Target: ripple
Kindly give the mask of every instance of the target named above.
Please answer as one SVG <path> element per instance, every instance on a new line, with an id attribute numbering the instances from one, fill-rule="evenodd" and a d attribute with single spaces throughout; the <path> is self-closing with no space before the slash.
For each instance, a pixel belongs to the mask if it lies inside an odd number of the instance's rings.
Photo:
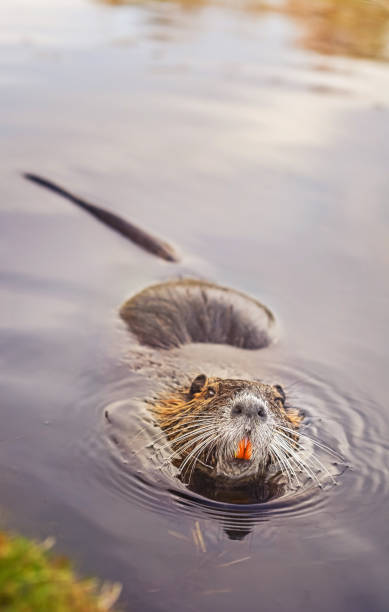
<path id="1" fill-rule="evenodd" d="M 344 459 L 337 459 L 311 442 L 309 453 L 323 464 L 315 470 L 322 480 L 322 487 L 317 487 L 311 479 L 306 478 L 301 489 L 286 491 L 278 497 L 262 503 L 229 503 L 208 498 L 182 484 L 178 477 L 177 469 L 166 460 L 168 453 L 164 437 L 154 424 L 143 399 L 134 399 L 134 379 L 129 375 L 109 387 L 105 401 L 96 402 L 99 418 L 96 426 L 82 442 L 78 450 L 88 458 L 92 475 L 105 489 L 125 500 L 153 512 L 174 517 L 179 513 L 198 519 L 205 518 L 218 520 L 227 531 L 243 534 L 257 523 L 288 517 L 288 521 L 318 514 L 330 506 L 346 511 L 353 507 L 353 516 L 358 515 L 361 496 L 373 497 L 378 505 L 387 492 L 388 484 L 386 476 L 388 459 L 387 444 L 381 437 L 380 432 L 384 431 L 381 411 L 367 395 L 344 381 L 341 388 L 330 382 L 332 372 L 323 372 L 323 365 L 301 364 L 292 368 L 283 364 L 262 363 L 261 367 L 273 378 L 276 374 L 284 385 L 291 402 L 302 410 L 305 416 L 302 432 L 328 446 Z M 138 396 L 151 397 L 151 390 L 137 388 Z M 341 486 L 335 486 L 330 477 L 336 479 Z"/>
<path id="2" fill-rule="evenodd" d="M 356 381 L 342 371 L 337 375 L 332 369 L 319 364 L 303 364 L 298 367 L 272 365 L 286 381 L 290 380 L 297 381 L 297 385 L 290 384 L 290 390 L 296 405 L 306 414 L 302 431 L 320 440 L 342 455 L 344 461 L 334 461 L 330 456 L 316 448 L 321 460 L 335 468 L 341 476 L 338 481 L 342 486 L 334 489 L 333 495 L 337 497 L 336 503 L 338 508 L 340 501 L 345 509 L 350 508 L 354 517 L 358 514 L 362 499 L 367 497 L 379 505 L 388 492 L 387 472 L 389 467 L 389 457 L 387 451 L 387 442 L 381 435 L 385 430 L 384 409 L 371 398 L 370 391 L 360 388 Z M 341 383 L 332 382 L 341 376 Z"/>

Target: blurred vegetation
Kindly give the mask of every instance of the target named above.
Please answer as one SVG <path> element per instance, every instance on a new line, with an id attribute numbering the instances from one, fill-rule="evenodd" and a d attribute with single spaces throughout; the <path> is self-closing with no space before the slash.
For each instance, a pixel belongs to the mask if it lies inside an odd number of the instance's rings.
<path id="1" fill-rule="evenodd" d="M 384 59 L 389 61 L 389 0 L 149 0 L 99 0 L 107 4 L 114 5 L 132 5 L 165 3 L 178 5 L 183 8 L 189 9 L 200 8 L 208 5 L 227 6 L 235 9 L 249 11 L 259 16 L 272 12 L 287 16 L 295 20 L 304 32 L 299 41 L 304 48 L 324 54 L 335 54 L 366 58 Z"/>
<path id="2" fill-rule="evenodd" d="M 109 610 L 117 599 L 120 593 L 120 584 L 108 584 L 99 586 L 95 579 L 79 580 L 75 577 L 68 561 L 63 558 L 54 558 L 48 553 L 49 543 L 37 544 L 18 536 L 10 536 L 0 531 L 0 609 L 9 612 L 90 612 Z"/>
<path id="3" fill-rule="evenodd" d="M 385 0 L 287 0 L 282 6 L 281 10 L 299 21 L 304 30 L 301 43 L 305 48 L 325 54 L 338 54 L 364 58 L 389 59 L 389 3 Z"/>

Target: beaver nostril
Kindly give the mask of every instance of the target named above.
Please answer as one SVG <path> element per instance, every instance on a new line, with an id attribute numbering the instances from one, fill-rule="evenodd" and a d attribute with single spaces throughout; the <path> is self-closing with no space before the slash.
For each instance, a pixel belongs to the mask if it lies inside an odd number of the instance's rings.
<path id="1" fill-rule="evenodd" d="M 233 407 L 231 411 L 232 415 L 239 415 L 243 413 L 243 407 L 241 405 L 237 405 Z"/>

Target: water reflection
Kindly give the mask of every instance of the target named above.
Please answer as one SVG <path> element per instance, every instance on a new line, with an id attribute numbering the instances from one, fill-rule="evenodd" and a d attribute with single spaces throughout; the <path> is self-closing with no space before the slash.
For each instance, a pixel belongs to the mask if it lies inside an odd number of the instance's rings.
<path id="1" fill-rule="evenodd" d="M 208 499 L 214 500 L 223 503 L 246 506 L 254 504 L 262 504 L 278 498 L 285 494 L 287 489 L 285 484 L 278 479 L 271 479 L 254 481 L 251 485 L 240 486 L 231 487 L 230 483 L 224 483 L 216 479 L 195 470 L 194 470 L 188 483 L 185 483 L 188 489 L 196 494 Z M 184 482 L 184 478 L 180 475 L 180 479 Z"/>
<path id="2" fill-rule="evenodd" d="M 389 2 L 368 2 L 364 0 L 287 0 L 281 10 L 296 19 L 303 28 L 303 35 L 299 42 L 307 49 L 326 54 L 338 54 L 364 58 L 389 59 L 388 35 L 389 31 Z"/>
<path id="3" fill-rule="evenodd" d="M 389 26 L 389 2 L 385 0 L 368 1 L 364 0 L 284 0 L 280 2 L 276 2 L 257 0 L 240 0 L 233 2 L 229 0 L 158 0 L 159 4 L 170 5 L 177 5 L 184 10 L 200 8 L 207 6 L 221 6 L 249 12 L 260 17 L 273 13 L 283 15 L 294 20 L 302 30 L 302 34 L 298 38 L 298 43 L 306 49 L 329 55 L 342 55 L 365 58 L 371 58 L 385 60 L 389 60 L 389 46 L 388 42 Z M 142 2 L 131 0 L 99 0 L 112 6 L 135 5 L 147 5 L 148 1 Z M 171 14 L 167 18 L 167 25 L 172 25 L 175 19 L 175 15 Z"/>
<path id="4" fill-rule="evenodd" d="M 333 5 L 333 13 L 320 15 L 302 3 L 283 2 L 282 8 L 214 9 L 210 3 L 141 2 L 123 7 L 98 3 L 95 0 L 2 0 L 3 30 L 0 126 L 4 145 L 5 196 L 1 199 L 1 503 L 9 526 L 43 539 L 54 535 L 60 548 L 75 556 L 84 574 L 97 574 L 124 583 L 122 609 L 227 612 L 242 608 L 345 612 L 387 611 L 388 401 L 388 66 L 376 62 L 322 60 L 323 56 L 290 48 L 292 42 L 302 35 L 304 44 L 318 46 L 325 29 L 335 39 L 337 52 L 348 53 L 352 42 L 366 54 L 365 40 L 382 45 L 373 51 L 384 58 L 377 5 L 348 9 L 362 24 L 363 15 L 371 14 L 359 41 L 355 22 L 340 23 L 341 0 Z M 116 452 L 104 420 L 104 407 L 123 398 L 132 404 L 149 397 L 153 384 L 146 374 L 142 380 L 137 361 L 123 358 L 133 349 L 127 334 L 120 328 L 117 307 L 127 297 L 152 284 L 188 272 L 245 291 L 270 304 L 282 323 L 280 343 L 258 354 L 231 360 L 239 370 L 293 385 L 295 402 L 308 412 L 310 432 L 342 452 L 350 467 L 337 477 L 338 486 L 311 488 L 298 497 L 230 508 L 183 486 L 168 467 L 153 466 L 158 457 L 151 448 L 135 457 L 141 435 L 131 447 L 127 458 Z M 50 195 L 30 187 L 18 177 L 22 170 L 41 172 L 176 244 L 185 257 L 182 267 L 162 265 Z M 221 367 L 230 360 L 224 348 L 203 356 L 204 347 L 191 347 L 181 358 L 185 365 L 202 363 Z M 134 436 L 125 409 L 113 411 L 119 417 L 111 433 Z M 193 548 L 193 525 L 200 524 L 207 552 Z M 336 96 L 312 94 L 313 86 L 349 91 Z M 341 27 L 350 34 L 344 51 L 338 51 Z M 152 36 L 164 34 L 170 43 L 157 43 Z"/>
<path id="5" fill-rule="evenodd" d="M 157 0 L 158 3 L 165 4 L 171 4 L 180 5 L 182 8 L 187 9 L 205 6 L 213 3 L 207 0 Z M 140 0 L 99 0 L 99 1 L 109 5 L 116 6 L 124 6 L 122 5 L 133 6 L 145 5 L 149 4 L 148 0 L 144 1 Z"/>

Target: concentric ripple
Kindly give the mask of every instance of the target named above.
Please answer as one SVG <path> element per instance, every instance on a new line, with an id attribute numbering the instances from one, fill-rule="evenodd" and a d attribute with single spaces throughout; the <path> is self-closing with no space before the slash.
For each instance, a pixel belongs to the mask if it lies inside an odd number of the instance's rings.
<path id="1" fill-rule="evenodd" d="M 265 503 L 228 503 L 209 498 L 183 485 L 178 478 L 177 469 L 169 462 L 169 444 L 164 435 L 153 422 L 147 407 L 147 400 L 153 393 L 144 382 L 139 385 L 131 373 L 107 389 L 106 399 L 95 402 L 99 417 L 95 428 L 83 442 L 83 450 L 89 458 L 94 477 L 115 495 L 154 512 L 175 516 L 179 512 L 198 518 L 215 518 L 227 528 L 245 531 L 256 523 L 279 517 L 297 518 L 315 514 L 330 506 L 346 511 L 352 506 L 355 517 L 361 496 L 367 496 L 378 504 L 388 491 L 385 473 L 388 467 L 387 445 L 379 433 L 384 430 L 380 418 L 382 412 L 366 394 L 345 383 L 342 373 L 342 389 L 331 382 L 331 372 L 321 365 L 301 364 L 293 369 L 288 366 L 262 362 L 260 366 L 264 378 L 280 380 L 286 389 L 289 401 L 306 415 L 301 432 L 319 443 L 310 441 L 306 451 L 311 457 L 310 466 L 321 483 L 319 487 L 313 479 L 305 478 L 301 487 L 284 491 L 280 496 Z M 327 452 L 326 447 L 333 449 L 334 454 Z"/>

